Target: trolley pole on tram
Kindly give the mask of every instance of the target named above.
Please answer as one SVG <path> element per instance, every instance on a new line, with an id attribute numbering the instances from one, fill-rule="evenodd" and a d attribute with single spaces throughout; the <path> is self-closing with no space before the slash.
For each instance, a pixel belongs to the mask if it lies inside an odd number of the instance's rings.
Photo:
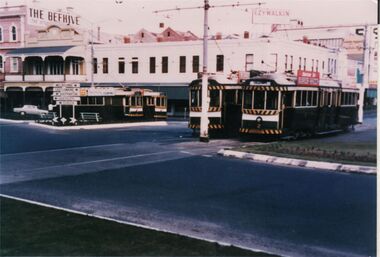
<path id="1" fill-rule="evenodd" d="M 209 104 L 208 91 L 208 35 L 208 11 L 210 7 L 208 0 L 204 0 L 204 24 L 203 47 L 203 65 L 202 76 L 201 101 L 201 105 L 200 132 L 200 141 L 205 142 L 209 142 L 208 127 L 209 122 L 208 115 Z"/>

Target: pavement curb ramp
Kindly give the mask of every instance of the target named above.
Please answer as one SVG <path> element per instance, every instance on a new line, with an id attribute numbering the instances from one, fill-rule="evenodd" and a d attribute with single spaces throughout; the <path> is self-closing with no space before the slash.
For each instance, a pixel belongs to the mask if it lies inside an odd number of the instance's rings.
<path id="1" fill-rule="evenodd" d="M 368 166 L 352 165 L 339 163 L 335 163 L 316 161 L 305 160 L 288 158 L 265 155 L 236 151 L 225 149 L 221 149 L 217 154 L 227 157 L 233 157 L 241 159 L 246 159 L 261 162 L 277 164 L 293 166 L 312 168 L 328 170 L 344 172 L 372 174 L 377 175 L 377 167 Z"/>

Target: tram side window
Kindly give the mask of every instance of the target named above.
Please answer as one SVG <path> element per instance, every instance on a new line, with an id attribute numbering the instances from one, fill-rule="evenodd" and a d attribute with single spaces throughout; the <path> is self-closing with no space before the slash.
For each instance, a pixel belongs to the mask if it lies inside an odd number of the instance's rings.
<path id="1" fill-rule="evenodd" d="M 267 91 L 266 94 L 267 99 L 266 100 L 266 109 L 269 110 L 277 110 L 278 108 L 278 91 Z"/>
<path id="2" fill-rule="evenodd" d="M 88 102 L 89 105 L 95 105 L 96 103 L 95 97 L 89 97 Z"/>
<path id="3" fill-rule="evenodd" d="M 246 109 L 252 109 L 252 92 L 253 91 L 248 90 L 244 91 L 244 104 L 243 108 Z"/>
<path id="4" fill-rule="evenodd" d="M 286 107 L 293 107 L 293 92 L 284 92 L 283 97 L 283 103 L 285 106 Z"/>
<path id="5" fill-rule="evenodd" d="M 146 100 L 146 104 L 149 106 L 153 106 L 154 104 L 154 98 L 150 97 L 147 97 Z"/>
<path id="6" fill-rule="evenodd" d="M 302 96 L 301 99 L 301 106 L 309 106 L 308 102 L 306 101 L 308 100 L 307 95 L 308 92 L 306 91 L 301 91 Z"/>
<path id="7" fill-rule="evenodd" d="M 302 96 L 301 98 L 302 92 L 303 91 L 297 91 L 296 94 L 296 106 L 301 106 L 301 100 Z"/>
<path id="8" fill-rule="evenodd" d="M 331 106 L 331 97 L 332 99 L 331 94 L 333 93 L 329 92 L 325 92 L 325 101 L 324 105 L 327 106 Z"/>
<path id="9" fill-rule="evenodd" d="M 210 90 L 210 107 L 219 107 L 220 105 L 220 91 L 218 90 Z"/>
<path id="10" fill-rule="evenodd" d="M 126 96 L 128 97 L 125 97 L 125 105 L 128 106 L 130 105 L 130 97 Z"/>
<path id="11" fill-rule="evenodd" d="M 317 100 L 318 92 L 314 91 L 310 93 L 312 93 L 312 102 L 311 100 L 312 106 L 317 106 Z"/>
<path id="12" fill-rule="evenodd" d="M 115 106 L 122 106 L 122 97 L 112 97 L 112 105 Z"/>
<path id="13" fill-rule="evenodd" d="M 307 93 L 307 97 L 306 106 L 310 106 L 314 105 L 312 103 L 313 93 L 315 92 L 309 91 Z"/>
<path id="14" fill-rule="evenodd" d="M 254 96 L 254 109 L 264 109 L 265 93 L 265 91 L 255 91 Z"/>
<path id="15" fill-rule="evenodd" d="M 242 103 L 242 91 L 240 90 L 236 90 L 236 104 L 241 105 Z"/>

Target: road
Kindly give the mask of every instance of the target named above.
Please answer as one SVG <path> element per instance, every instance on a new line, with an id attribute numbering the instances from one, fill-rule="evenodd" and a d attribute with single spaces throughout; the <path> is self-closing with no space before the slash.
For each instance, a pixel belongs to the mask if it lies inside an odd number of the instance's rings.
<path id="1" fill-rule="evenodd" d="M 1 193 L 62 207 L 117 219 L 195 237 L 209 239 L 287 256 L 375 256 L 376 240 L 376 176 L 337 173 L 318 170 L 270 165 L 243 160 L 227 159 L 215 154 L 220 148 L 240 145 L 240 141 L 228 140 L 214 140 L 207 144 L 198 142 L 191 134 L 184 123 L 174 122 L 166 127 L 138 127 L 101 130 L 55 131 L 35 127 L 25 124 L 12 124 L 1 121 L 1 171 L 0 175 Z"/>

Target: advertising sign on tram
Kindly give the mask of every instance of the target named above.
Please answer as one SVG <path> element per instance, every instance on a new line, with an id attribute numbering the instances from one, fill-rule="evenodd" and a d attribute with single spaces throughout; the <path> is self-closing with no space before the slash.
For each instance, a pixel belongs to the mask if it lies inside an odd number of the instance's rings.
<path id="1" fill-rule="evenodd" d="M 310 71 L 298 70 L 297 75 L 297 85 L 300 86 L 319 86 L 320 82 L 320 73 L 318 72 Z"/>

